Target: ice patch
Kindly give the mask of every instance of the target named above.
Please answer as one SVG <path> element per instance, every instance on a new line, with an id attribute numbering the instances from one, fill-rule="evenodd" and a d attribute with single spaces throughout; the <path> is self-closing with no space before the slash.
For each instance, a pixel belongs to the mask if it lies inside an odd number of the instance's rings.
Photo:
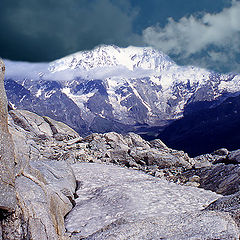
<path id="1" fill-rule="evenodd" d="M 236 76 L 230 81 L 221 81 L 221 82 L 218 87 L 220 89 L 218 90 L 234 93 L 240 91 L 240 76 Z"/>
<path id="2" fill-rule="evenodd" d="M 39 89 L 36 94 L 36 97 L 40 97 L 42 93 L 42 91 L 43 90 Z"/>
<path id="3" fill-rule="evenodd" d="M 67 96 L 75 102 L 80 109 L 84 109 L 85 108 L 85 104 L 89 99 L 91 97 L 95 94 L 97 90 L 94 91 L 87 94 L 76 95 L 71 93 L 71 88 L 67 87 L 62 89 L 62 93 L 66 94 Z"/>
<path id="4" fill-rule="evenodd" d="M 52 90 L 50 91 L 45 93 L 45 98 L 50 98 L 55 92 L 56 94 L 56 90 Z"/>

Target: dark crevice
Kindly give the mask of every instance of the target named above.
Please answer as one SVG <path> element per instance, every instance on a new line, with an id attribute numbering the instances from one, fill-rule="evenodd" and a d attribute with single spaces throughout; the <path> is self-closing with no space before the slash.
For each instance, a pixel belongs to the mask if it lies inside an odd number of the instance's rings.
<path id="1" fill-rule="evenodd" d="M 53 135 L 57 134 L 58 132 L 57 128 L 51 123 L 47 117 L 43 116 L 44 121 L 49 124 L 50 127 L 52 131 Z"/>
<path id="2" fill-rule="evenodd" d="M 68 196 L 67 197 L 70 201 L 74 208 L 76 206 L 76 202 L 75 201 L 72 197 Z M 74 197 L 75 197 L 75 196 L 74 195 Z"/>
<path id="3" fill-rule="evenodd" d="M 5 219 L 13 213 L 11 212 L 10 212 L 4 209 L 0 209 L 0 221 L 4 220 Z"/>

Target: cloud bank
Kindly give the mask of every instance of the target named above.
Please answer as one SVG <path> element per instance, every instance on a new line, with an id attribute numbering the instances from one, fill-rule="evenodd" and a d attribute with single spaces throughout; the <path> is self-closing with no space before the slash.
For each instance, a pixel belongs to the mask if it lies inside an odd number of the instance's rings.
<path id="1" fill-rule="evenodd" d="M 233 71 L 240 71 L 240 66 L 237 61 L 237 57 L 240 53 L 240 2 L 235 0 L 232 4 L 230 8 L 225 8 L 220 12 L 214 14 L 204 13 L 198 16 L 192 15 L 188 17 L 184 17 L 177 21 L 172 18 L 168 18 L 168 22 L 163 28 L 158 24 L 146 28 L 143 32 L 143 41 L 147 44 L 159 49 L 168 54 L 175 56 L 178 61 L 183 63 L 188 62 L 206 67 L 214 68 L 219 67 L 225 64 L 226 67 Z"/>

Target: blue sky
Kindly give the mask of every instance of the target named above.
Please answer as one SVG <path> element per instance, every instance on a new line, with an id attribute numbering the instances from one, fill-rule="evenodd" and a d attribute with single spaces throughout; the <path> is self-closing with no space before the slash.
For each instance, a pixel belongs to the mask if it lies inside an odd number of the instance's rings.
<path id="1" fill-rule="evenodd" d="M 240 72 L 240 1 L 234 0 L 149 0 L 142 1 L 138 0 L 25 0 L 17 1 L 1 0 L 0 11 L 0 22 L 2 30 L 0 37 L 0 56 L 12 60 L 37 61 L 50 61 L 81 50 L 91 49 L 100 44 L 114 44 L 124 48 L 129 45 L 142 46 L 151 46 L 164 52 L 174 59 L 178 64 L 192 64 L 223 72 L 233 71 Z"/>

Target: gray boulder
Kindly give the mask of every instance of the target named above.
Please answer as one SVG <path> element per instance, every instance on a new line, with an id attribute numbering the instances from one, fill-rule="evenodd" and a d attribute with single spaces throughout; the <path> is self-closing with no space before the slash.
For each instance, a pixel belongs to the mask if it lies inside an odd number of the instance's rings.
<path id="1" fill-rule="evenodd" d="M 55 161 L 43 162 L 39 161 L 39 162 L 30 163 L 33 172 L 24 171 L 21 176 L 17 177 L 16 182 L 16 190 L 18 194 L 20 205 L 23 213 L 23 217 L 26 222 L 28 222 L 28 235 L 33 239 L 67 239 L 67 235 L 65 234 L 64 217 L 72 208 L 73 195 L 75 191 L 75 179 L 67 164 L 62 161 L 59 162 Z"/>

